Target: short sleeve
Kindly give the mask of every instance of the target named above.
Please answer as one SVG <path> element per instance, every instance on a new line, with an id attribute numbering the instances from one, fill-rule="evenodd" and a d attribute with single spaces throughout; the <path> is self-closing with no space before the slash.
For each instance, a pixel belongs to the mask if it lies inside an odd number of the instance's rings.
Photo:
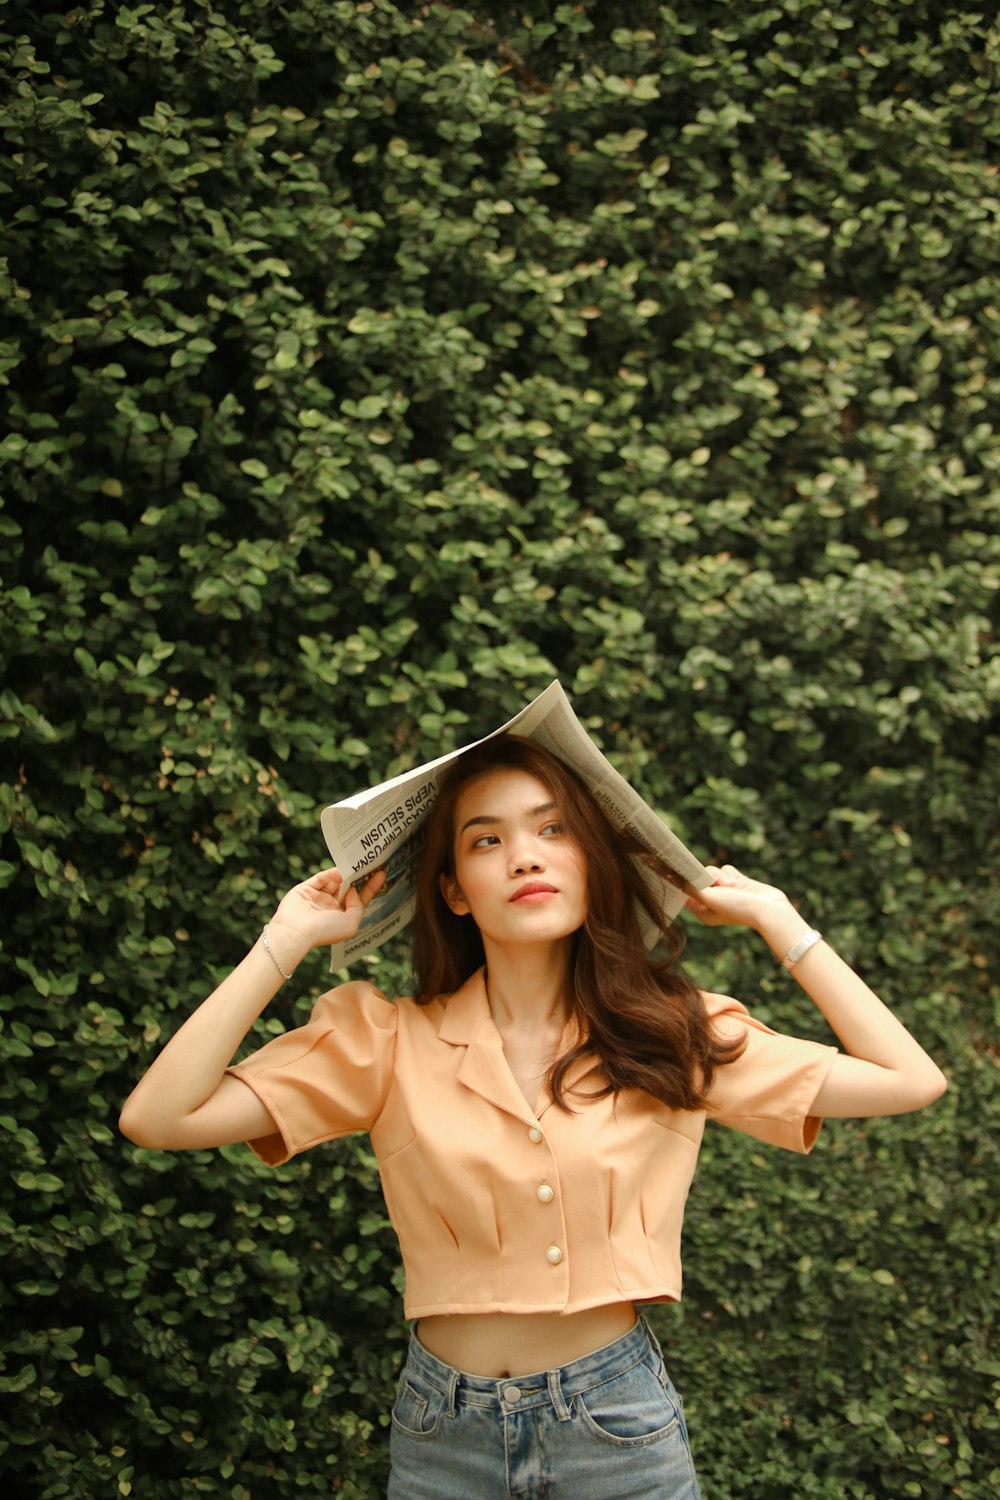
<path id="1" fill-rule="evenodd" d="M 370 1129 L 383 1107 L 393 1076 L 398 1018 L 397 1007 L 367 982 L 350 982 L 327 993 L 319 999 L 307 1024 L 272 1040 L 248 1058 L 225 1071 L 250 1087 L 269 1111 L 278 1132 L 247 1143 L 265 1164 L 277 1165 L 320 1142 Z"/>
<path id="2" fill-rule="evenodd" d="M 716 1069 L 708 1096 L 707 1116 L 764 1142 L 803 1153 L 812 1149 L 822 1120 L 809 1112 L 838 1052 L 837 1047 L 777 1033 L 752 1016 L 741 1003 L 726 996 L 707 994 L 703 996 L 714 1031 L 723 1039 L 745 1038 L 746 1046 L 737 1060 Z"/>

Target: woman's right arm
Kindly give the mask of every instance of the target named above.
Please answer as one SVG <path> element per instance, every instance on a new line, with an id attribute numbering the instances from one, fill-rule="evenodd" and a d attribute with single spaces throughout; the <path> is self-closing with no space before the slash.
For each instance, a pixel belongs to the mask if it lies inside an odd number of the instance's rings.
<path id="1" fill-rule="evenodd" d="M 385 882 L 383 872 L 376 872 L 359 888 L 351 888 L 341 905 L 341 875 L 328 869 L 295 886 L 284 896 L 268 926 L 270 955 L 259 938 L 242 961 L 186 1021 L 153 1062 L 123 1106 L 119 1123 L 122 1132 L 138 1146 L 155 1149 L 199 1149 L 268 1136 L 277 1129 L 268 1111 L 250 1088 L 225 1072 L 245 1036 L 284 981 L 278 966 L 288 975 L 312 948 L 337 943 L 355 934 L 367 903 Z"/>

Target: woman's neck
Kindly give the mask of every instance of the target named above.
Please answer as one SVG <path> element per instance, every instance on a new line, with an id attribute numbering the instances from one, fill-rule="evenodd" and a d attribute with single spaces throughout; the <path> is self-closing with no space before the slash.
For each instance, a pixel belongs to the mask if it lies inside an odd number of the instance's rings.
<path id="1" fill-rule="evenodd" d="M 564 1024 L 569 1012 L 569 979 L 571 944 L 567 941 L 500 949 L 486 942 L 486 990 L 494 1021 L 500 1031 L 547 1032 Z"/>

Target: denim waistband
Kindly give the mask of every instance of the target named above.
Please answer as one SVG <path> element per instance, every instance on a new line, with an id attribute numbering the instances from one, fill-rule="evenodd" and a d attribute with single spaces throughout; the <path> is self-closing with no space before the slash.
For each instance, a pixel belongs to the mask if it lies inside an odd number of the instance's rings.
<path id="1" fill-rule="evenodd" d="M 442 1362 L 421 1344 L 415 1331 L 411 1335 L 407 1365 L 446 1397 L 448 1410 L 452 1415 L 459 1405 L 489 1406 L 506 1412 L 551 1403 L 562 1420 L 568 1416 L 568 1403 L 576 1396 L 594 1388 L 630 1369 L 652 1353 L 660 1357 L 660 1347 L 641 1314 L 632 1329 L 609 1344 L 558 1368 L 499 1379 L 465 1373 Z"/>

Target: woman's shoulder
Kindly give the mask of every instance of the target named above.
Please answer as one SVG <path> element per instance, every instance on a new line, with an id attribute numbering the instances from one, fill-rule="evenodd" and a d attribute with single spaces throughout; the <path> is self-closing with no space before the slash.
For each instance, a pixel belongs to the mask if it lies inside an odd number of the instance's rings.
<path id="1" fill-rule="evenodd" d="M 364 1017 L 370 1024 L 383 1028 L 394 1028 L 404 1025 L 414 1025 L 429 1021 L 437 1024 L 443 1011 L 444 996 L 422 1005 L 412 996 L 391 997 L 369 980 L 351 980 L 331 988 L 319 997 L 313 1008 L 312 1021 L 336 1025 L 338 1020 L 351 1016 Z"/>
<path id="2" fill-rule="evenodd" d="M 699 989 L 698 993 L 707 1015 L 711 1021 L 730 1015 L 734 1018 L 749 1018 L 750 1013 L 745 1005 L 740 1001 L 731 996 L 725 994 Z"/>
<path id="3" fill-rule="evenodd" d="M 397 1007 L 382 990 L 368 980 L 351 980 L 335 986 L 321 994 L 314 1004 L 309 1025 L 338 1029 L 348 1024 L 360 1023 L 382 1030 L 394 1030 L 398 1023 Z"/>
<path id="4" fill-rule="evenodd" d="M 723 993 L 700 990 L 700 995 L 710 1027 L 720 1040 L 727 1041 L 739 1038 L 758 1038 L 775 1034 L 770 1026 L 753 1013 L 742 1001 Z"/>
<path id="5" fill-rule="evenodd" d="M 368 980 L 350 980 L 334 986 L 322 994 L 316 1002 L 316 1010 L 327 1010 L 342 1007 L 376 1007 L 389 1005 L 393 1003 L 383 991 Z"/>

